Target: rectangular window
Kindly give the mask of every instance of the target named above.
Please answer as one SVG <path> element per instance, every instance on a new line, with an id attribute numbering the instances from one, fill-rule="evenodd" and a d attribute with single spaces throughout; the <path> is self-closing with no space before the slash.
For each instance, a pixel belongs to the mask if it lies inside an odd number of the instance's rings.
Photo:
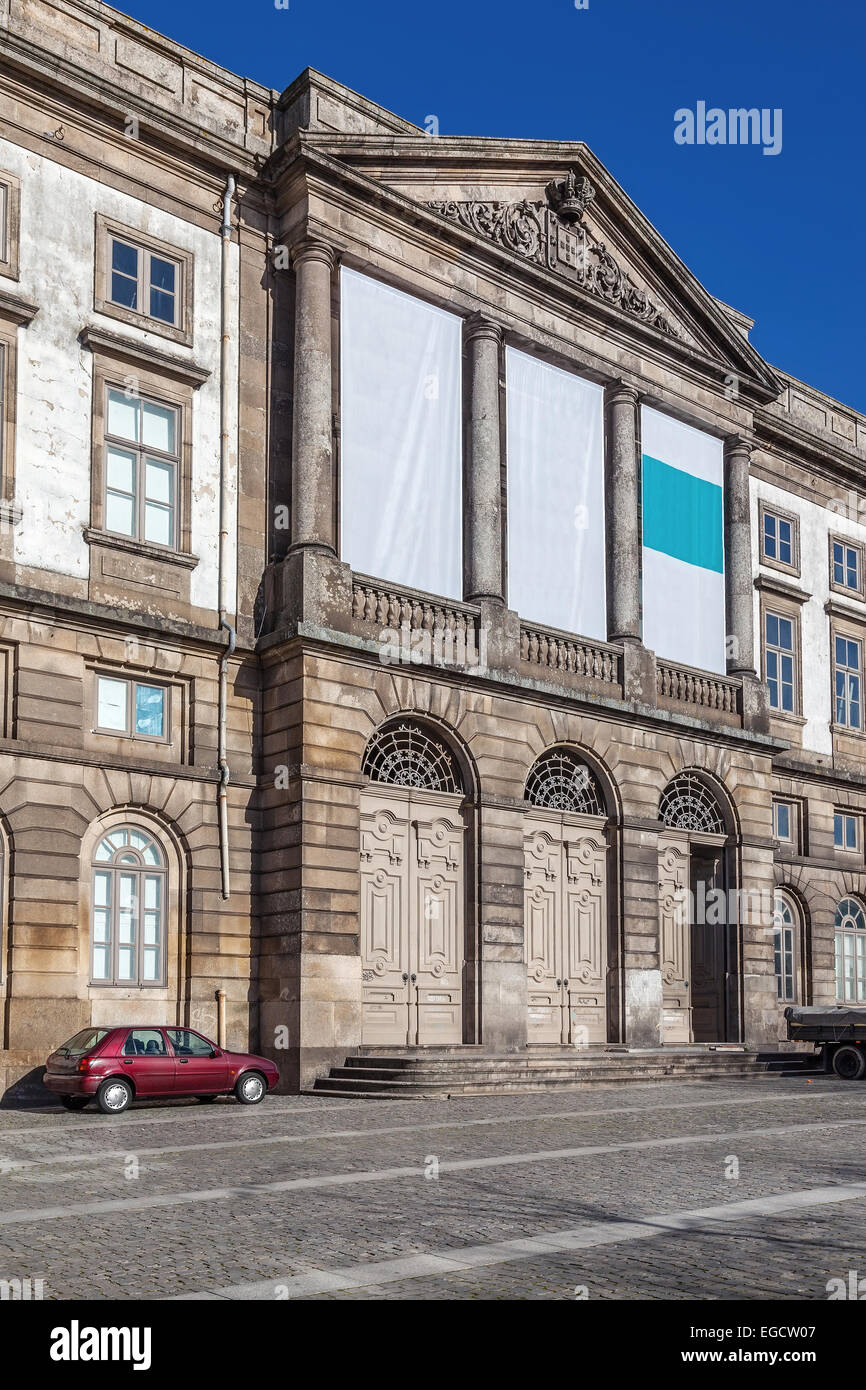
<path id="1" fill-rule="evenodd" d="M 793 561 L 793 547 L 792 524 L 789 520 L 769 511 L 764 511 L 764 529 L 763 536 L 765 557 L 778 560 L 783 564 L 791 565 Z"/>
<path id="2" fill-rule="evenodd" d="M 508 536 L 508 605 L 527 619 L 582 636 L 603 640 L 607 637 L 605 554 L 603 427 L 603 391 L 597 384 L 510 347 L 506 348 Z"/>
<path id="3" fill-rule="evenodd" d="M 863 568 L 863 546 L 840 535 L 833 535 L 830 539 L 830 587 L 845 594 L 855 594 L 860 598 L 865 594 Z"/>
<path id="4" fill-rule="evenodd" d="M 794 839 L 795 819 L 795 808 L 791 802 L 773 802 L 773 835 L 776 840 L 785 843 L 793 843 Z"/>
<path id="5" fill-rule="evenodd" d="M 838 849 L 848 851 L 858 851 L 860 842 L 860 819 L 858 815 L 837 811 L 834 815 L 834 846 Z"/>
<path id="6" fill-rule="evenodd" d="M 110 268 L 109 299 L 111 303 L 140 315 L 158 320 L 174 328 L 178 325 L 179 299 L 178 295 L 181 275 L 180 263 L 117 236 L 110 236 Z"/>
<path id="7" fill-rule="evenodd" d="M 765 677 L 769 690 L 771 708 L 786 713 L 796 713 L 796 659 L 794 621 L 790 616 L 768 612 L 765 615 Z"/>
<path id="8" fill-rule="evenodd" d="M 149 683 L 99 675 L 96 679 L 96 732 L 115 733 L 125 736 L 165 741 L 167 736 L 168 704 L 166 687 Z"/>
<path id="9" fill-rule="evenodd" d="M 799 543 L 798 520 L 796 516 L 766 504 L 762 501 L 759 506 L 760 546 L 760 561 L 776 568 L 796 573 L 799 569 Z"/>
<path id="10" fill-rule="evenodd" d="M 20 214 L 20 181 L 16 176 L 0 169 L 0 276 L 17 280 L 19 275 L 18 253 Z"/>
<path id="11" fill-rule="evenodd" d="M 341 557 L 357 572 L 436 595 L 459 599 L 463 596 L 462 526 L 462 322 L 457 316 L 361 274 L 343 268 L 341 275 L 341 453 Z"/>
<path id="12" fill-rule="evenodd" d="M 177 523 L 177 485 L 180 456 L 179 411 L 173 406 L 108 388 L 106 409 L 105 510 L 105 530 L 167 548 L 176 547 Z"/>
<path id="13" fill-rule="evenodd" d="M 834 643 L 835 721 L 837 725 L 858 730 L 862 728 L 861 661 L 862 654 L 860 641 L 836 634 Z"/>

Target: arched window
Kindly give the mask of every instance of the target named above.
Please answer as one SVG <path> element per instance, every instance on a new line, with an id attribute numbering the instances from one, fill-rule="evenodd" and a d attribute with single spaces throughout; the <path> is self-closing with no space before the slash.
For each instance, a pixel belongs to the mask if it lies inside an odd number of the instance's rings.
<path id="1" fill-rule="evenodd" d="M 777 996 L 780 1001 L 792 1002 L 796 1000 L 798 917 L 797 910 L 786 894 L 777 891 L 774 898 L 774 966 L 777 984 Z"/>
<path id="2" fill-rule="evenodd" d="M 166 867 L 162 851 L 150 834 L 135 826 L 124 826 L 110 831 L 97 845 L 93 863 L 91 979 L 94 984 L 133 986 L 162 984 L 164 980 L 166 919 Z"/>
<path id="3" fill-rule="evenodd" d="M 460 792 L 462 788 L 461 778 L 454 758 L 450 751 L 424 728 L 409 721 L 402 721 L 379 730 L 372 736 L 364 754 L 362 770 L 372 781 L 441 792 Z"/>
<path id="4" fill-rule="evenodd" d="M 602 816 L 606 814 L 603 794 L 598 779 L 589 767 L 577 754 L 566 748 L 556 748 L 542 754 L 533 766 L 528 776 L 525 791 L 525 800 L 535 806 L 576 813 Z"/>
<path id="5" fill-rule="evenodd" d="M 661 797 L 659 807 L 659 817 L 668 828 L 722 835 L 726 833 L 726 827 L 719 805 L 709 789 L 700 778 L 691 773 L 683 773 L 674 778 L 665 789 Z"/>
<path id="6" fill-rule="evenodd" d="M 835 921 L 836 992 L 838 1001 L 848 1003 L 866 1003 L 866 914 L 862 905 L 858 900 L 849 897 L 842 900 L 836 907 Z"/>

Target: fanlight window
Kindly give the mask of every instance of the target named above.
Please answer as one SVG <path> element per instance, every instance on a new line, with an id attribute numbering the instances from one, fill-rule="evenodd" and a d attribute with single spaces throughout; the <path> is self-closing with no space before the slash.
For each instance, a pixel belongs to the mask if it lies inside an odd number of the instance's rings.
<path id="1" fill-rule="evenodd" d="M 400 723 L 380 730 L 371 738 L 364 755 L 362 770 L 372 781 L 441 792 L 459 792 L 463 789 L 454 758 L 444 745 L 435 740 L 427 731 L 411 723 Z"/>
<path id="2" fill-rule="evenodd" d="M 726 828 L 719 806 L 709 789 L 700 779 L 691 774 L 686 773 L 678 776 L 669 783 L 662 795 L 659 806 L 659 817 L 668 828 L 724 835 Z"/>
<path id="3" fill-rule="evenodd" d="M 94 855 L 93 868 L 91 977 L 94 984 L 129 986 L 162 984 L 164 976 L 166 912 L 166 867 L 161 849 L 147 832 L 131 826 L 114 829 L 101 840 Z"/>
<path id="4" fill-rule="evenodd" d="M 835 917 L 836 992 L 838 1001 L 848 1003 L 866 1003 L 866 914 L 861 903 L 854 898 L 845 898 L 837 906 Z"/>
<path id="5" fill-rule="evenodd" d="M 542 755 L 533 766 L 526 783 L 525 798 L 532 805 L 563 811 L 600 816 L 606 814 L 604 801 L 598 780 L 589 767 L 577 755 L 566 749 L 554 749 Z"/>

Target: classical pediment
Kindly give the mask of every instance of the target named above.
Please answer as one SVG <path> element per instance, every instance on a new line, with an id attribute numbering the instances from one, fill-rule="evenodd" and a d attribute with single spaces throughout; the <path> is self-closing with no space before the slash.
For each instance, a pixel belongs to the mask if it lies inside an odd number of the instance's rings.
<path id="1" fill-rule="evenodd" d="M 378 129 L 357 133 L 350 122 L 321 121 L 321 111 L 316 119 L 308 113 L 293 151 L 326 181 L 344 178 L 346 198 L 389 210 L 388 217 L 415 222 L 420 209 L 452 227 L 452 236 L 488 245 L 505 273 L 519 262 L 562 284 L 573 304 L 615 332 L 620 343 L 627 343 L 634 325 L 635 349 L 692 363 L 693 372 L 758 400 L 778 397 L 783 385 L 748 340 L 749 319 L 717 301 L 694 276 L 591 151 L 582 143 L 446 136 L 412 127 L 383 111 Z M 328 83 L 329 101 L 339 102 L 340 84 Z M 306 82 L 321 84 L 325 79 L 308 73 Z"/>
<path id="2" fill-rule="evenodd" d="M 545 201 L 435 201 L 428 204 L 430 209 L 491 240 L 525 259 L 557 273 L 589 293 L 655 329 L 683 341 L 694 342 L 693 337 L 651 293 L 595 233 L 584 215 L 596 194 L 590 181 L 571 173 L 562 180 L 550 183 Z"/>

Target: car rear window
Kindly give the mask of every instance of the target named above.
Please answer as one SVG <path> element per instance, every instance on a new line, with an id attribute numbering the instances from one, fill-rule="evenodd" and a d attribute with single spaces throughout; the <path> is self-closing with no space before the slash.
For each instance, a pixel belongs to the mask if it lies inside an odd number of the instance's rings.
<path id="1" fill-rule="evenodd" d="M 96 1047 L 104 1038 L 110 1030 L 94 1028 L 83 1029 L 56 1050 L 70 1056 L 82 1055 Z"/>

